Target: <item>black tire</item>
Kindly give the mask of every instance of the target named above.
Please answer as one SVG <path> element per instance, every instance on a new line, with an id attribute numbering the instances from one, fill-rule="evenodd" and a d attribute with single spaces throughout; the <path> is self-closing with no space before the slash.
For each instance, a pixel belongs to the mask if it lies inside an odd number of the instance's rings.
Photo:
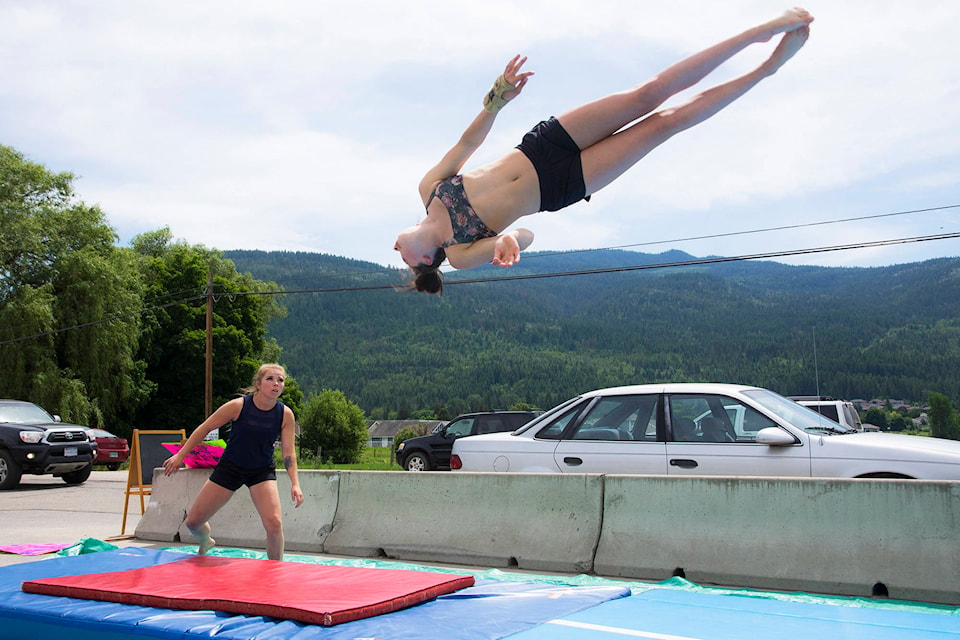
<path id="1" fill-rule="evenodd" d="M 92 471 L 93 466 L 92 463 L 77 471 L 66 473 L 61 476 L 65 483 L 72 485 L 80 484 L 86 481 L 89 477 Z"/>
<path id="2" fill-rule="evenodd" d="M 427 471 L 431 471 L 431 465 L 428 457 L 422 451 L 417 451 L 407 456 L 404 466 L 407 471 L 415 471 L 413 472 Z"/>
<path id="3" fill-rule="evenodd" d="M 8 450 L 0 449 L 0 490 L 6 490 L 15 488 L 19 485 L 22 474 L 22 470 Z"/>
<path id="4" fill-rule="evenodd" d="M 107 464 L 106 465 L 107 469 L 111 471 L 117 471 L 120 467 L 120 463 L 109 463 Z"/>

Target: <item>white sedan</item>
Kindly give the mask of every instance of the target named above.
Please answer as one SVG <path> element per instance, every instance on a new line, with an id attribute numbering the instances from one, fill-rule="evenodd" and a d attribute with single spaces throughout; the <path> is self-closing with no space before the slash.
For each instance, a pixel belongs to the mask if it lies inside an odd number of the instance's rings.
<path id="1" fill-rule="evenodd" d="M 496 433 L 457 439 L 450 464 L 454 471 L 486 472 L 649 474 L 871 478 L 960 479 L 960 442 L 928 437 L 852 431 L 772 391 L 755 387 L 726 384 L 675 383 L 621 387 L 592 391 L 563 403 L 513 433 Z"/>

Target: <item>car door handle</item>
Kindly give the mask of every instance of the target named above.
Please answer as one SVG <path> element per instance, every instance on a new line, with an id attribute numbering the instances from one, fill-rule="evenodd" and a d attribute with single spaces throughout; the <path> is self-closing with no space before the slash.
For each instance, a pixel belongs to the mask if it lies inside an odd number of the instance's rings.
<path id="1" fill-rule="evenodd" d="M 576 457 L 564 457 L 564 463 L 573 466 L 577 466 L 583 464 L 583 459 Z"/>
<path id="2" fill-rule="evenodd" d="M 699 465 L 695 460 L 687 459 L 671 459 L 669 463 L 672 466 L 683 468 L 695 468 Z"/>

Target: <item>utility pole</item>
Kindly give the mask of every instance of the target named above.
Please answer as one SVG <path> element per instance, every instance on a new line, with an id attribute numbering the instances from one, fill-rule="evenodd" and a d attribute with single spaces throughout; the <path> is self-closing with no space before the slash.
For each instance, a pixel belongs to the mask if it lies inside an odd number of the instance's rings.
<path id="1" fill-rule="evenodd" d="M 212 414 L 213 409 L 212 386 L 212 325 L 213 283 L 212 272 L 208 272 L 207 286 L 206 291 L 206 343 L 205 366 L 205 410 L 204 419 Z"/>

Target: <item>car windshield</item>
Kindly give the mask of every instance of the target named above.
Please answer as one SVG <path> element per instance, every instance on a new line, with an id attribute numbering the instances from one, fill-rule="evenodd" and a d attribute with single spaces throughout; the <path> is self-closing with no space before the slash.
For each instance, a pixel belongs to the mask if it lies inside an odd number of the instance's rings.
<path id="1" fill-rule="evenodd" d="M 39 424 L 54 423 L 53 417 L 44 410 L 38 406 L 30 404 L 0 404 L 0 422 L 24 424 Z"/>
<path id="2" fill-rule="evenodd" d="M 543 424 L 553 416 L 558 414 L 571 404 L 580 400 L 582 396 L 577 396 L 566 401 L 544 413 L 531 419 L 511 433 L 515 435 L 523 433 L 527 431 L 535 425 Z"/>
<path id="3" fill-rule="evenodd" d="M 743 392 L 745 396 L 749 397 L 760 405 L 789 423 L 810 433 L 827 434 L 842 434 L 853 433 L 851 429 L 845 427 L 806 407 L 766 389 L 751 389 Z"/>

